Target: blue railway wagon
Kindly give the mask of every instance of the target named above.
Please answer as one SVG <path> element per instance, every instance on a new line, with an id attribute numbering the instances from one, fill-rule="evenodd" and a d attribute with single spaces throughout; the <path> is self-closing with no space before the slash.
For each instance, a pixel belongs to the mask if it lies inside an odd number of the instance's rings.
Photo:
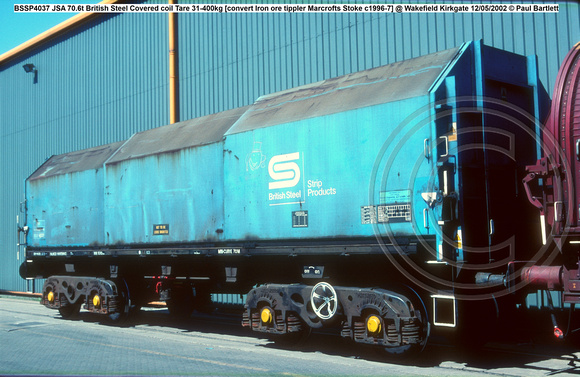
<path id="1" fill-rule="evenodd" d="M 149 300 L 166 300 L 172 313 L 188 315 L 195 306 L 209 302 L 210 293 L 247 293 L 243 324 L 256 331 L 299 338 L 314 328 L 337 326 L 342 336 L 396 353 L 423 349 L 432 328 L 480 337 L 487 331 L 478 318 L 511 300 L 513 291 L 493 279 L 517 258 L 528 258 L 536 246 L 529 232 L 538 225 L 520 185 L 527 164 L 533 163 L 539 156 L 539 121 L 546 113 L 547 95 L 537 78 L 536 60 L 471 42 L 449 50 L 260 97 L 253 105 L 136 134 L 86 171 L 102 166 L 103 224 L 99 242 L 80 247 L 73 243 L 30 244 L 22 275 L 48 277 L 43 290 L 43 303 L 69 317 L 84 308 L 119 319 Z"/>

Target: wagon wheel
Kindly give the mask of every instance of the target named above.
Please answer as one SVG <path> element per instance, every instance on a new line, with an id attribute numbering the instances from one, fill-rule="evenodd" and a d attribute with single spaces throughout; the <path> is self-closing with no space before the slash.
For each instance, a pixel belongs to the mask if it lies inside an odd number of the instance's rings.
<path id="1" fill-rule="evenodd" d="M 75 302 L 75 303 L 60 307 L 58 310 L 60 314 L 63 319 L 72 319 L 76 317 L 79 313 L 81 308 L 81 303 L 79 302 Z"/>
<path id="2" fill-rule="evenodd" d="M 293 349 L 301 347 L 304 344 L 311 334 L 312 328 L 302 320 L 298 314 L 294 312 L 288 312 L 285 319 L 283 314 L 272 309 L 270 306 L 267 305 L 260 308 L 260 319 L 261 323 L 273 327 L 283 328 L 283 326 L 287 326 L 287 333 L 283 334 L 270 334 L 269 338 L 278 345 L 285 348 Z"/>
<path id="3" fill-rule="evenodd" d="M 125 279 L 119 279 L 114 281 L 117 288 L 117 308 L 116 312 L 108 314 L 106 317 L 107 324 L 120 326 L 125 324 L 129 318 L 131 314 L 135 311 L 135 307 L 132 304 L 129 287 Z"/>
<path id="4" fill-rule="evenodd" d="M 282 335 L 276 336 L 273 340 L 280 346 L 286 348 L 293 349 L 300 348 L 306 343 L 312 332 L 312 328 L 297 316 L 292 314 L 289 318 L 288 322 L 293 322 L 300 325 L 300 330 L 292 332 Z"/>
<path id="5" fill-rule="evenodd" d="M 408 323 L 402 325 L 402 330 L 403 336 L 412 337 L 417 337 L 422 340 L 418 343 L 406 344 L 394 347 L 382 347 L 379 349 L 381 354 L 390 359 L 395 359 L 399 360 L 414 356 L 422 351 L 426 347 L 430 332 L 430 325 L 426 307 L 420 296 L 411 288 L 406 286 L 401 289 L 405 295 L 411 302 L 415 311 L 416 321 Z M 386 328 L 387 334 L 390 328 Z"/>
<path id="6" fill-rule="evenodd" d="M 195 306 L 195 302 L 192 287 L 184 287 L 180 288 L 174 287 L 172 290 L 172 298 L 166 301 L 167 308 L 171 316 L 178 319 L 186 319 L 190 317 L 194 310 Z"/>

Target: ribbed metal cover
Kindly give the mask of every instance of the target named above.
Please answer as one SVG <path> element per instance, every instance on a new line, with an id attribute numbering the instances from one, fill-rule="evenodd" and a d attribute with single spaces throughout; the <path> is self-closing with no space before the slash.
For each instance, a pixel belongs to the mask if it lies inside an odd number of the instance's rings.
<path id="1" fill-rule="evenodd" d="M 428 90 L 446 66 L 453 60 L 459 49 L 455 48 L 440 52 L 346 75 L 264 96 L 258 99 L 227 134 L 232 134 L 245 131 L 312 118 L 405 99 L 427 94 Z"/>
<path id="2" fill-rule="evenodd" d="M 181 122 L 141 132 L 134 135 L 123 146 L 108 162 L 108 164 L 113 164 L 120 161 L 175 151 L 208 144 L 222 140 L 225 133 L 239 118 L 248 108 L 244 107 Z"/>
<path id="3" fill-rule="evenodd" d="M 62 175 L 89 170 L 97 170 L 103 167 L 104 162 L 113 155 L 122 144 L 122 142 L 117 142 L 88 149 L 72 152 L 65 154 L 53 156 L 28 178 L 29 181 L 52 177 L 53 176 Z"/>

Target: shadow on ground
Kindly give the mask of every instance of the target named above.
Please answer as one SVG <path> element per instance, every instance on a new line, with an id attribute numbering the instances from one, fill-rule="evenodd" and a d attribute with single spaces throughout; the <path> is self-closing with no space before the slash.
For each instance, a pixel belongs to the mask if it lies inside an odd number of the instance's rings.
<path id="1" fill-rule="evenodd" d="M 480 348 L 472 348 L 456 344 L 445 336 L 433 335 L 424 350 L 419 354 L 404 358 L 391 357 L 384 352 L 375 348 L 357 344 L 352 341 L 341 338 L 338 332 L 326 331 L 315 331 L 306 339 L 297 344 L 281 341 L 274 336 L 268 337 L 264 334 L 254 332 L 241 326 L 241 310 L 218 310 L 208 313 L 195 312 L 190 318 L 178 319 L 171 317 L 165 308 L 147 308 L 140 311 L 127 322 L 122 327 L 148 328 L 154 330 L 186 333 L 215 334 L 244 337 L 256 340 L 255 346 L 305 353 L 318 353 L 385 363 L 423 367 L 432 367 L 439 366 L 460 369 L 465 368 L 496 372 L 500 369 L 504 371 L 515 368 L 535 374 L 554 375 L 564 372 L 570 374 L 580 374 L 580 360 L 576 351 L 578 346 L 565 342 L 558 342 L 550 337 L 551 332 L 522 320 L 518 328 L 514 327 L 510 333 L 503 332 L 497 339 Z M 82 311 L 75 320 L 107 325 L 101 316 Z M 547 360 L 558 360 L 559 369 L 543 366 Z M 537 331 L 533 333 L 528 332 L 530 324 Z M 545 323 L 535 318 L 537 324 Z"/>

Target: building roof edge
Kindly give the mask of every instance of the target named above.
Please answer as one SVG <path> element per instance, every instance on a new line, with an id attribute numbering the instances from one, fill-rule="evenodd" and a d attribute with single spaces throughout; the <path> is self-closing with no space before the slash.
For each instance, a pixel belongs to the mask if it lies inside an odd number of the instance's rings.
<path id="1" fill-rule="evenodd" d="M 10 50 L 0 55 L 0 66 L 40 45 L 45 42 L 79 25 L 85 21 L 99 14 L 99 13 L 88 12 L 84 13 L 79 13 L 29 40 Z M 114 4 L 120 2 L 120 0 L 103 0 L 98 4 Z"/>

